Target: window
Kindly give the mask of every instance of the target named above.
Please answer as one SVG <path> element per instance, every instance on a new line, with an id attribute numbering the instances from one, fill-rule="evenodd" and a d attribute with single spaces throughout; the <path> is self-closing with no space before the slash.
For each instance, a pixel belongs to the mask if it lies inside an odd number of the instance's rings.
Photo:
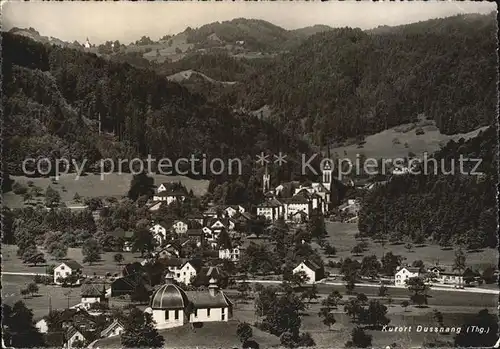
<path id="1" fill-rule="evenodd" d="M 64 265 L 61 265 L 60 269 L 63 270 L 65 269 Z"/>
<path id="2" fill-rule="evenodd" d="M 165 310 L 165 320 L 169 320 L 169 310 Z"/>
<path id="3" fill-rule="evenodd" d="M 209 308 L 207 308 L 207 317 L 210 317 L 210 313 L 211 309 Z"/>
<path id="4" fill-rule="evenodd" d="M 194 317 L 197 317 L 198 315 L 198 309 L 195 308 L 193 314 L 194 312 Z"/>
<path id="5" fill-rule="evenodd" d="M 175 320 L 178 320 L 179 318 L 179 311 L 177 310 L 175 310 L 174 314 Z"/>

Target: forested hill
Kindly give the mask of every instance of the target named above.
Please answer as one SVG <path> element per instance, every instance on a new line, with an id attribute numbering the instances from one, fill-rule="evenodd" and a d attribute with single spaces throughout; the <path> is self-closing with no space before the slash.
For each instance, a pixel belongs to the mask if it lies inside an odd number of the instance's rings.
<path id="1" fill-rule="evenodd" d="M 359 29 L 342 28 L 316 34 L 288 53 L 279 56 L 274 64 L 263 72 L 254 73 L 232 91 L 226 99 L 252 110 L 269 105 L 283 128 L 293 130 L 298 134 L 310 134 L 315 144 L 325 143 L 365 134 L 372 134 L 396 125 L 413 121 L 419 114 L 435 120 L 442 133 L 451 134 L 470 131 L 480 126 L 493 124 L 496 118 L 497 94 L 496 18 L 492 15 L 459 16 L 406 25 L 393 29 L 365 32 Z"/>
<path id="2" fill-rule="evenodd" d="M 497 206 L 498 137 L 497 128 L 493 126 L 480 133 L 477 137 L 457 142 L 451 141 L 433 156 L 439 162 L 437 174 L 431 169 L 428 174 L 395 176 L 387 184 L 367 193 L 363 199 L 362 209 L 359 216 L 359 232 L 378 239 L 382 237 L 394 242 L 408 241 L 417 244 L 424 244 L 426 240 L 438 243 L 443 247 L 450 247 L 454 245 L 463 245 L 471 251 L 488 246 L 494 248 L 497 244 L 498 204 Z M 483 175 L 463 174 L 459 173 L 459 163 L 460 155 L 469 159 L 481 159 L 482 161 L 477 171 Z M 441 159 L 445 165 L 444 169 L 448 172 L 455 160 L 455 174 L 446 174 L 441 171 Z M 464 167 L 468 172 L 474 169 L 475 162 L 467 162 Z"/>
<path id="3" fill-rule="evenodd" d="M 91 54 L 75 50 L 41 44 L 24 37 L 3 32 L 3 98 L 5 118 L 3 138 L 4 160 L 10 174 L 20 174 L 22 160 L 29 156 L 34 157 L 45 156 L 50 158 L 63 157 L 80 159 L 87 158 L 88 164 L 97 161 L 102 157 L 125 158 L 149 154 L 156 158 L 167 157 L 174 160 L 179 157 L 205 153 L 209 157 L 245 157 L 248 163 L 254 165 L 254 155 L 267 150 L 275 152 L 279 150 L 289 153 L 308 152 L 307 145 L 283 134 L 280 130 L 260 120 L 243 115 L 236 115 L 227 109 L 209 103 L 200 95 L 193 94 L 179 84 L 171 82 L 151 71 L 135 68 L 127 64 L 108 61 Z M 96 122 L 100 113 L 102 120 L 103 135 L 99 137 Z"/>

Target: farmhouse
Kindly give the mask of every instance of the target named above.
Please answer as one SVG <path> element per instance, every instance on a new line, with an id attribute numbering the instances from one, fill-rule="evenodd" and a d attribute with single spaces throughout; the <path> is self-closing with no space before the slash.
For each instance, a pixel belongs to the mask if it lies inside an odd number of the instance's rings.
<path id="1" fill-rule="evenodd" d="M 219 258 L 222 259 L 226 259 L 235 262 L 239 261 L 240 257 L 240 246 L 233 246 L 235 247 L 223 249 L 219 249 Z"/>
<path id="2" fill-rule="evenodd" d="M 232 316 L 233 304 L 229 299 L 218 287 L 215 280 L 211 279 L 208 291 L 185 291 L 181 288 L 175 285 L 171 277 L 167 277 L 166 283 L 155 291 L 151 298 L 150 307 L 144 311 L 151 313 L 157 329 L 169 328 L 181 326 L 186 323 L 211 322 L 227 322 Z"/>
<path id="3" fill-rule="evenodd" d="M 225 213 L 227 217 L 233 217 L 238 213 L 244 213 L 245 211 L 245 210 L 242 206 L 238 205 L 234 205 L 230 206 L 227 206 L 224 210 Z"/>
<path id="4" fill-rule="evenodd" d="M 395 285 L 398 286 L 406 286 L 406 282 L 411 278 L 418 277 L 422 275 L 420 268 L 413 267 L 409 267 L 405 266 L 398 269 L 395 275 Z"/>
<path id="5" fill-rule="evenodd" d="M 161 244 L 166 240 L 167 234 L 167 229 L 162 225 L 158 223 L 156 223 L 150 228 L 150 232 L 154 235 L 153 236 L 158 243 Z"/>
<path id="6" fill-rule="evenodd" d="M 114 320 L 108 327 L 102 331 L 101 332 L 101 337 L 104 338 L 112 337 L 120 335 L 123 331 L 124 327 L 118 320 Z"/>
<path id="7" fill-rule="evenodd" d="M 271 221 L 275 221 L 276 220 L 284 215 L 284 205 L 278 199 L 274 198 L 270 198 L 263 203 L 257 206 L 257 216 L 262 216 Z"/>
<path id="8" fill-rule="evenodd" d="M 324 267 L 319 265 L 316 263 L 310 260 L 303 260 L 297 267 L 292 270 L 294 274 L 302 271 L 306 274 L 308 278 L 307 282 L 312 284 L 324 278 Z"/>
<path id="9" fill-rule="evenodd" d="M 54 269 L 54 283 L 58 285 L 63 284 L 63 280 L 69 277 L 70 275 L 81 276 L 82 272 L 82 266 L 77 262 L 73 260 L 66 260 Z M 74 283 L 79 284 L 80 282 L 79 277 Z"/>
<path id="10" fill-rule="evenodd" d="M 88 311 L 93 303 L 107 303 L 108 299 L 106 297 L 106 289 L 104 284 L 88 283 L 83 283 L 81 290 L 81 303 L 83 307 Z"/>
<path id="11" fill-rule="evenodd" d="M 181 235 L 186 233 L 188 229 L 188 223 L 180 220 L 176 221 L 175 221 L 172 226 L 172 230 L 177 234 Z"/>
<path id="12" fill-rule="evenodd" d="M 186 198 L 187 194 L 184 190 L 181 189 L 177 186 L 172 183 L 162 183 L 157 189 L 157 193 L 153 197 L 153 202 L 164 202 L 168 205 L 175 201 L 182 201 Z"/>

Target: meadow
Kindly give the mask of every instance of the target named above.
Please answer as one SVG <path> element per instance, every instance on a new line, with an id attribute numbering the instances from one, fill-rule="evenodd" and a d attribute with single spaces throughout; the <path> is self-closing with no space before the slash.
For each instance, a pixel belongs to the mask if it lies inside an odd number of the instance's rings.
<path id="1" fill-rule="evenodd" d="M 61 175 L 55 185 L 49 177 L 31 178 L 24 176 L 10 176 L 14 181 L 26 185 L 30 180 L 36 186 L 42 188 L 43 192 L 49 185 L 54 189 L 58 191 L 61 196 L 61 201 L 70 206 L 74 206 L 79 205 L 72 200 L 77 192 L 82 198 L 103 197 L 111 197 L 120 198 L 127 195 L 133 174 L 125 173 L 113 173 L 102 177 L 97 174 L 88 174 L 78 178 L 76 174 Z M 183 176 L 170 176 L 158 174 L 152 174 L 156 186 L 162 183 L 169 182 L 181 182 L 188 190 L 192 190 L 195 196 L 202 196 L 208 191 L 209 180 L 198 180 Z M 17 195 L 11 191 L 3 194 L 4 205 L 10 208 L 19 208 L 24 206 L 23 195 Z M 39 198 L 43 203 L 43 197 Z"/>
<path id="2" fill-rule="evenodd" d="M 360 148 L 354 140 L 351 144 L 346 144 L 331 149 L 331 155 L 335 155 L 339 158 L 346 158 L 355 161 L 357 154 L 364 154 L 367 158 L 384 159 L 390 159 L 403 158 L 407 157 L 409 152 L 414 153 L 417 157 L 421 157 L 424 152 L 432 153 L 438 150 L 450 140 L 458 141 L 461 138 L 467 139 L 475 137 L 482 130 L 488 127 L 483 127 L 467 133 L 450 135 L 446 135 L 441 133 L 438 128 L 428 121 L 424 121 L 419 123 L 426 126 L 420 126 L 418 122 L 413 124 L 406 124 L 391 128 L 375 134 L 367 136 L 364 138 L 365 143 Z M 419 127 L 423 128 L 424 134 L 417 135 L 415 131 Z"/>
<path id="3" fill-rule="evenodd" d="M 124 256 L 124 261 L 119 266 L 113 259 L 115 252 L 105 252 L 101 254 L 101 260 L 91 265 L 85 264 L 83 262 L 83 256 L 80 248 L 68 248 L 68 253 L 65 259 L 72 259 L 83 265 L 83 273 L 86 275 L 98 275 L 103 276 L 107 273 L 115 274 L 116 273 L 120 274 L 124 264 L 143 261 L 139 253 L 125 252 L 119 252 Z M 2 245 L 2 272 L 8 272 L 31 273 L 46 273 L 46 265 L 30 266 L 22 263 L 22 260 L 16 256 L 17 246 L 13 245 Z M 55 260 L 49 255 L 44 252 L 47 265 L 57 265 L 65 260 L 59 261 Z"/>
<path id="4" fill-rule="evenodd" d="M 422 247 L 414 247 L 410 252 L 405 248 L 404 244 L 394 245 L 387 243 L 383 246 L 368 239 L 368 248 L 361 256 L 353 257 L 351 251 L 354 246 L 359 243 L 354 237 L 358 230 L 356 223 L 350 223 L 332 222 L 326 221 L 325 223 L 328 235 L 326 240 L 337 249 L 337 254 L 332 258 L 328 258 L 323 254 L 319 245 L 313 243 L 313 248 L 315 248 L 322 254 L 324 259 L 336 261 L 347 258 L 355 258 L 360 260 L 365 256 L 374 255 L 380 259 L 385 253 L 390 252 L 394 254 L 403 256 L 405 259 L 404 263 L 410 264 L 416 260 L 422 260 L 425 265 L 434 265 L 438 263 L 443 266 L 452 266 L 455 258 L 455 252 L 453 249 L 449 250 L 442 250 L 438 245 L 428 244 Z M 487 248 L 483 250 L 466 254 L 467 262 L 467 266 L 475 268 L 480 268 L 485 265 L 491 265 L 496 266 L 498 259 L 498 250 Z"/>

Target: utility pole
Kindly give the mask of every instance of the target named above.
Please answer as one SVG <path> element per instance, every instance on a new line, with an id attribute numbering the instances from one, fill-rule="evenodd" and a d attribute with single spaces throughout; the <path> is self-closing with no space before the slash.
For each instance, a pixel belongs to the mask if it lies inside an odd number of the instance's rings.
<path id="1" fill-rule="evenodd" d="M 99 122 L 98 120 L 99 126 L 99 132 L 98 130 L 100 136 L 101 134 L 101 113 L 99 113 Z"/>

